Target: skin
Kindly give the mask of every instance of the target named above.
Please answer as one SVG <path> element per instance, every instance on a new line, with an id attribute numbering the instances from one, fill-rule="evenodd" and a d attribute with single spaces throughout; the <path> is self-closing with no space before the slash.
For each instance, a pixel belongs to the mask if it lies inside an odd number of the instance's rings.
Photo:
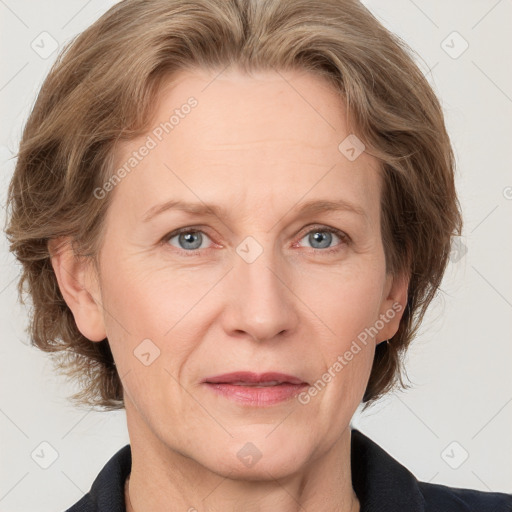
<path id="1" fill-rule="evenodd" d="M 307 405 L 294 398 L 270 407 L 248 407 L 219 396 L 200 382 L 205 377 L 238 370 L 284 372 L 314 384 L 347 350 L 358 335 L 397 304 L 406 305 L 408 279 L 387 274 L 380 230 L 381 177 L 378 161 L 365 152 L 350 162 L 337 147 L 350 134 L 343 102 L 323 79 L 302 71 L 257 73 L 250 76 L 234 69 L 220 74 L 198 69 L 181 72 L 161 91 L 150 130 L 138 139 L 119 145 L 116 164 L 121 167 L 157 125 L 194 95 L 199 104 L 110 193 L 115 194 L 107 216 L 104 242 L 100 254 L 100 277 L 89 262 L 75 258 L 69 248 L 53 255 L 52 261 L 60 287 L 81 332 L 93 342 L 108 338 L 122 381 L 133 462 L 129 484 L 130 510 L 175 511 L 356 511 L 360 506 L 351 484 L 349 423 L 362 398 L 369 377 L 376 344 L 394 336 L 402 314 L 396 314 Z M 228 210 L 224 216 L 197 216 L 171 209 L 145 224 L 142 219 L 151 207 L 172 199 L 220 204 Z M 364 209 L 365 216 L 338 210 L 300 216 L 297 210 L 305 201 L 320 200 L 347 200 Z M 189 225 L 204 236 L 195 256 L 183 254 L 194 244 L 175 236 L 166 241 L 164 236 Z M 149 366 L 143 365 L 133 352 L 144 339 L 150 339 L 161 353 Z M 250 264 L 235 250 L 250 235 L 264 251 Z M 262 456 L 249 468 L 236 455 L 250 441 Z M 349 236 L 348 242 L 326 232 L 324 228 L 336 228 Z M 308 236 L 313 228 L 325 236 L 324 243 Z"/>

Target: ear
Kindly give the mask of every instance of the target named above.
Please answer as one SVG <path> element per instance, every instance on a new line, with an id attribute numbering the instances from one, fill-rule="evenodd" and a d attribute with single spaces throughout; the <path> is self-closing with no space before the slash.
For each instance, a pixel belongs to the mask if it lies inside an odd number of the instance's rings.
<path id="1" fill-rule="evenodd" d="M 409 281 L 410 277 L 404 273 L 395 275 L 388 273 L 386 279 L 386 283 L 380 310 L 379 313 L 379 319 L 385 324 L 375 337 L 376 345 L 391 338 L 395 335 L 399 328 L 400 322 L 406 307 L 407 301 Z"/>
<path id="2" fill-rule="evenodd" d="M 72 248 L 68 237 L 49 240 L 48 245 L 52 264 L 60 290 L 68 306 L 72 312 L 79 331 L 87 338 L 92 341 L 101 341 L 106 338 L 102 303 L 98 277 L 92 262 L 89 258 L 78 257 Z"/>

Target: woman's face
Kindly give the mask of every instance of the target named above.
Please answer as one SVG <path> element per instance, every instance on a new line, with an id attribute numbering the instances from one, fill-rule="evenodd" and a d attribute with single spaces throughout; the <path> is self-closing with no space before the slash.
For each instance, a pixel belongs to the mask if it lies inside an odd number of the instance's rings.
<path id="1" fill-rule="evenodd" d="M 157 447 L 177 452 L 220 474 L 286 475 L 326 453 L 343 434 L 363 395 L 370 373 L 376 343 L 388 339 L 397 331 L 400 315 L 396 302 L 405 304 L 406 285 L 387 275 L 380 231 L 380 182 L 378 162 L 355 146 L 345 123 L 345 105 L 321 78 L 300 72 L 255 74 L 253 78 L 234 71 L 220 75 L 199 70 L 180 73 L 163 91 L 149 132 L 119 147 L 115 169 L 130 169 L 109 194 L 113 194 L 100 259 L 102 285 L 88 288 L 98 304 L 97 316 L 85 308 L 74 312 L 83 334 L 96 341 L 107 336 L 123 383 L 130 434 Z M 244 380 L 217 388 L 204 379 L 233 372 L 281 372 L 311 385 L 302 387 L 279 384 L 265 387 L 243 386 Z M 159 206 L 170 201 L 180 204 L 158 212 Z"/>

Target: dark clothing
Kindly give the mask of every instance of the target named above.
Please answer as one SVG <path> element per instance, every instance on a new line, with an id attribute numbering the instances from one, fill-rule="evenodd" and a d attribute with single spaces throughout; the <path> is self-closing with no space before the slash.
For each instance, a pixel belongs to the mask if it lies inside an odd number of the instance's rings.
<path id="1" fill-rule="evenodd" d="M 512 512 L 512 494 L 488 492 L 448 487 L 443 485 L 420 482 L 410 472 L 370 439 L 357 430 L 352 429 L 351 454 L 352 484 L 361 506 L 361 512 Z M 129 444 L 119 450 L 106 464 L 93 483 L 90 491 L 65 512 L 125 512 L 124 484 L 131 468 L 131 448 Z"/>

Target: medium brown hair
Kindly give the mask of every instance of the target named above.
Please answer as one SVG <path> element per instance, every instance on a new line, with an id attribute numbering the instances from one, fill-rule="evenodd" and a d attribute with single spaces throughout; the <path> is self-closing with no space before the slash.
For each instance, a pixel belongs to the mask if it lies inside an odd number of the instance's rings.
<path id="1" fill-rule="evenodd" d="M 377 345 L 373 366 L 363 401 L 368 404 L 403 382 L 403 357 L 440 285 L 448 261 L 452 236 L 461 234 L 462 220 L 454 183 L 454 157 L 438 99 L 412 57 L 412 52 L 400 39 L 384 28 L 362 4 L 355 0 L 124 0 L 117 4 L 65 47 L 43 84 L 23 132 L 14 173 L 8 192 L 8 223 L 6 231 L 12 251 L 23 266 L 17 292 L 22 303 L 24 291 L 32 297 L 33 309 L 30 320 L 31 342 L 42 350 L 53 353 L 59 369 L 80 381 L 80 391 L 71 397 L 76 403 L 114 409 L 123 407 L 122 385 L 114 363 L 107 339 L 95 343 L 82 336 L 60 291 L 50 260 L 48 240 L 70 236 L 76 253 L 97 261 L 105 215 L 113 194 L 98 200 L 93 193 L 112 177 L 116 142 L 134 138 L 146 131 L 161 84 L 175 72 L 196 67 L 220 72 L 230 65 L 249 73 L 254 70 L 305 70 L 326 77 L 346 103 L 351 132 L 364 142 L 367 152 L 380 160 L 382 173 L 381 228 L 387 272 L 410 275 L 407 301 L 397 334 L 388 342 Z"/>

